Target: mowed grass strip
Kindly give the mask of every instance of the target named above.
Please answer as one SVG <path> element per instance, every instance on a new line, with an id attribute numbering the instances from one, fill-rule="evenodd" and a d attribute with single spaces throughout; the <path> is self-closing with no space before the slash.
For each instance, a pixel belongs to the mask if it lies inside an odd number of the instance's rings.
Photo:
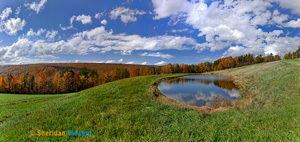
<path id="1" fill-rule="evenodd" d="M 9 96 L 8 94 L 0 96 L 0 110 L 8 109 L 3 104 L 19 102 L 24 102 L 16 105 L 28 105 L 28 107 L 13 107 L 8 111 L 1 112 L 1 117 L 13 112 L 14 115 L 4 120 L 0 123 L 0 141 L 58 141 L 56 140 L 66 141 L 70 140 L 77 141 L 202 141 L 299 141 L 300 132 L 300 89 L 300 60 L 285 60 L 284 61 L 262 64 L 239 68 L 215 72 L 214 74 L 227 75 L 233 76 L 242 87 L 242 92 L 246 99 L 251 99 L 251 102 L 241 107 L 235 107 L 225 112 L 208 114 L 198 112 L 191 109 L 179 108 L 163 104 L 149 98 L 149 89 L 152 82 L 160 78 L 177 75 L 169 75 L 147 76 L 131 78 L 117 81 L 105 84 L 77 93 L 46 97 L 36 96 L 30 98 L 18 99 L 16 94 L 8 101 L 2 100 Z M 30 136 L 30 130 L 42 130 L 46 131 L 55 130 L 64 131 L 68 130 L 87 131 L 91 130 L 93 136 L 89 137 L 54 137 Z"/>

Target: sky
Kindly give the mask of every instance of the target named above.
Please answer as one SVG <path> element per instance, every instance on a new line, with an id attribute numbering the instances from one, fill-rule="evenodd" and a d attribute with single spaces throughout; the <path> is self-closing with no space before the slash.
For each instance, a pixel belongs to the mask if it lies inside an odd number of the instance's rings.
<path id="1" fill-rule="evenodd" d="M 212 62 L 216 59 L 229 56 L 233 57 L 250 53 L 256 55 L 278 54 L 282 56 L 290 51 L 295 51 L 300 44 L 300 0 L 100 0 L 28 0 L 24 1 L 8 0 L 1 0 L 0 7 L 0 65 L 47 63 L 120 63 L 127 64 L 160 65 L 171 63 L 197 64 L 208 61 Z"/>

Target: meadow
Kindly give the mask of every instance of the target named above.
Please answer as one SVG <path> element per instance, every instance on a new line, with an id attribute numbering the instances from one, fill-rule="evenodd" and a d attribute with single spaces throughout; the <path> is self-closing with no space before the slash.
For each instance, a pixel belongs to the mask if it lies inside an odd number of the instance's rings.
<path id="1" fill-rule="evenodd" d="M 68 140 L 77 141 L 300 141 L 300 71 L 300 60 L 285 60 L 268 63 L 258 64 L 214 72 L 208 74 L 232 76 L 240 87 L 243 99 L 227 111 L 215 113 L 200 112 L 194 109 L 172 106 L 159 102 L 154 99 L 150 89 L 153 82 L 161 78 L 183 75 L 189 74 L 175 74 L 142 76 L 119 80 L 108 83 L 76 93 L 57 95 L 22 95 L 0 94 L 0 141 L 70 141 Z M 33 136 L 29 134 L 32 130 L 36 131 L 41 130 L 47 131 L 56 130 L 62 131 L 67 130 L 88 131 L 92 130 L 92 136 L 65 136 L 61 137 L 51 136 Z"/>

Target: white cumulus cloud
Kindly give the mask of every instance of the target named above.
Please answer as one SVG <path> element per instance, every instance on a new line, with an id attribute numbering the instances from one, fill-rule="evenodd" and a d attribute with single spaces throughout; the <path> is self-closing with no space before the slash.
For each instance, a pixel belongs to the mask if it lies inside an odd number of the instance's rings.
<path id="1" fill-rule="evenodd" d="M 284 8 L 289 9 L 293 12 L 292 13 L 300 15 L 300 5 L 299 0 L 269 0 L 271 1 L 279 3 L 280 6 Z"/>
<path id="2" fill-rule="evenodd" d="M 24 7 L 25 6 L 29 8 L 29 9 L 33 10 L 38 14 L 42 8 L 43 8 L 47 1 L 48 0 L 41 0 L 40 2 L 34 1 L 33 3 L 29 4 L 30 3 L 25 3 Z"/>
<path id="3" fill-rule="evenodd" d="M 279 24 L 281 26 L 283 22 L 288 20 L 289 19 L 289 15 L 285 14 L 281 14 L 278 10 L 274 10 L 274 12 L 272 14 L 272 21 L 271 19 L 270 24 L 274 24 L 272 23 Z"/>
<path id="4" fill-rule="evenodd" d="M 20 14 L 21 10 L 21 6 L 17 7 L 17 8 L 15 12 L 15 15 L 18 16 Z"/>
<path id="5" fill-rule="evenodd" d="M 82 14 L 83 15 L 74 16 L 71 18 L 71 22 L 72 24 L 74 20 L 75 20 L 82 23 L 83 24 L 92 24 L 92 20 L 90 15 L 86 15 Z"/>
<path id="6" fill-rule="evenodd" d="M 66 30 L 74 28 L 73 27 L 73 23 L 74 21 L 81 22 L 83 25 L 88 24 L 92 24 L 92 19 L 90 15 L 86 15 L 83 14 L 81 15 L 76 16 L 74 14 L 70 19 L 70 26 L 66 27 L 62 27 L 62 25 L 60 25 L 60 27 L 62 30 Z"/>
<path id="7" fill-rule="evenodd" d="M 155 65 L 162 65 L 168 63 L 164 61 L 160 61 L 162 62 L 155 63 Z"/>
<path id="8" fill-rule="evenodd" d="M 284 24 L 285 27 L 298 28 L 300 28 L 300 19 L 296 19 L 298 20 L 292 20 L 287 23 Z"/>
<path id="9" fill-rule="evenodd" d="M 24 29 L 22 28 L 26 25 L 26 21 L 24 20 L 19 19 L 21 18 L 12 18 L 8 20 L 4 23 L 4 26 L 7 34 L 10 35 L 14 35 L 19 31 Z"/>
<path id="10" fill-rule="evenodd" d="M 51 40 L 55 38 L 58 33 L 59 32 L 55 30 L 49 31 L 45 29 L 39 29 L 39 30 L 35 32 L 31 27 L 30 30 L 27 32 L 26 36 L 29 37 L 34 36 L 32 37 L 41 36 L 45 33 L 45 35 L 44 35 L 47 39 Z"/>
<path id="11" fill-rule="evenodd" d="M 182 29 L 172 29 L 171 32 L 174 33 L 187 32 L 189 30 L 186 28 Z"/>
<path id="12" fill-rule="evenodd" d="M 130 61 L 126 63 L 124 64 L 134 64 L 136 62 L 132 61 Z"/>
<path id="13" fill-rule="evenodd" d="M 168 17 L 172 15 L 175 15 L 181 12 L 185 12 L 189 10 L 192 6 L 192 4 L 186 0 L 152 0 L 152 1 L 154 7 L 154 11 L 157 15 L 153 18 L 155 19 L 159 19 Z"/>
<path id="14" fill-rule="evenodd" d="M 116 61 L 114 60 L 110 60 L 106 61 L 106 63 L 114 63 Z"/>
<path id="15" fill-rule="evenodd" d="M 100 12 L 102 13 L 96 13 L 94 17 L 97 19 L 101 19 L 104 15 L 104 12 Z"/>
<path id="16" fill-rule="evenodd" d="M 164 54 L 160 52 L 151 53 L 145 52 L 142 54 L 139 55 L 141 56 L 145 56 L 154 57 L 158 57 L 167 59 L 176 58 L 173 56 L 168 54 Z"/>
<path id="17" fill-rule="evenodd" d="M 53 30 L 51 31 L 47 31 L 46 36 L 48 39 L 53 39 L 57 36 L 58 32 L 59 31 Z"/>
<path id="18" fill-rule="evenodd" d="M 280 13 L 276 8 L 276 3 L 284 8 L 291 9 L 293 14 L 300 14 L 300 3 L 296 0 L 235 0 L 213 1 L 208 4 L 206 0 L 196 0 L 152 0 L 155 15 L 154 19 L 158 20 L 163 18 L 178 19 L 182 22 L 192 27 L 199 32 L 198 36 L 205 39 L 205 42 L 197 46 L 198 51 L 202 51 L 208 49 L 211 51 L 222 50 L 228 48 L 224 55 L 239 55 L 240 53 L 249 52 L 255 54 L 262 53 L 260 54 L 278 53 L 282 56 L 287 46 L 292 45 L 290 42 L 298 38 L 298 36 L 288 37 L 285 42 L 279 42 L 284 39 L 278 34 L 278 30 L 271 31 L 265 31 L 260 26 L 274 25 L 278 28 L 289 27 L 297 28 L 300 27 L 300 20 L 291 20 L 292 16 Z"/>
<path id="19" fill-rule="evenodd" d="M 101 21 L 101 24 L 106 25 L 107 25 L 108 21 L 107 23 L 107 19 L 106 21 L 105 19 Z"/>
<path id="20" fill-rule="evenodd" d="M 39 36 L 47 30 L 43 29 L 39 29 L 36 33 L 31 27 L 30 29 L 27 33 L 26 35 L 29 36 Z"/>
<path id="21" fill-rule="evenodd" d="M 4 20 L 9 17 L 9 16 L 12 12 L 12 10 L 9 6 L 9 8 L 4 9 L 0 15 L 1 20 Z"/>
<path id="22" fill-rule="evenodd" d="M 135 16 L 139 15 L 143 15 L 147 13 L 141 10 L 133 9 L 122 7 L 118 7 L 114 9 L 108 14 L 110 14 L 110 18 L 113 20 L 115 20 L 119 18 L 120 16 L 121 21 L 126 24 L 126 23 L 135 22 L 137 21 L 137 17 Z"/>
<path id="23" fill-rule="evenodd" d="M 247 54 L 251 53 L 255 55 L 265 54 L 264 53 L 264 49 L 262 48 L 247 48 L 239 46 L 233 46 L 235 47 L 231 47 L 222 55 L 229 57 L 227 56 L 231 56 L 233 57 Z"/>
<path id="24" fill-rule="evenodd" d="M 76 53 L 81 55 L 85 55 L 91 52 L 99 52 L 104 53 L 110 51 L 118 51 L 123 52 L 139 50 L 153 51 L 173 49 L 176 50 L 188 50 L 196 48 L 198 44 L 194 39 L 185 37 L 173 36 L 166 35 L 162 36 L 148 37 L 142 37 L 138 35 L 115 34 L 111 31 L 106 31 L 105 27 L 101 26 L 90 30 L 77 33 L 71 36 L 68 40 L 52 41 L 41 40 L 33 41 L 29 39 L 25 38 L 19 38 L 17 42 L 9 46 L 0 47 L 0 61 L 20 57 L 32 57 L 50 55 L 67 54 Z"/>

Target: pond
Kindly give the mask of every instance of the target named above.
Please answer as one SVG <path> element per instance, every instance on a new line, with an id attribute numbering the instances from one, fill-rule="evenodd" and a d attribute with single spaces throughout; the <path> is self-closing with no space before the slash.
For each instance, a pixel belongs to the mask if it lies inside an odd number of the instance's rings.
<path id="1" fill-rule="evenodd" d="M 193 75 L 189 76 L 186 76 L 175 78 L 168 79 L 161 82 L 158 86 L 158 88 L 161 92 L 163 94 L 179 103 L 196 106 L 208 106 L 221 100 L 222 101 L 231 102 L 241 98 L 238 88 L 233 82 L 233 80 L 229 77 L 222 76 L 204 75 Z"/>

